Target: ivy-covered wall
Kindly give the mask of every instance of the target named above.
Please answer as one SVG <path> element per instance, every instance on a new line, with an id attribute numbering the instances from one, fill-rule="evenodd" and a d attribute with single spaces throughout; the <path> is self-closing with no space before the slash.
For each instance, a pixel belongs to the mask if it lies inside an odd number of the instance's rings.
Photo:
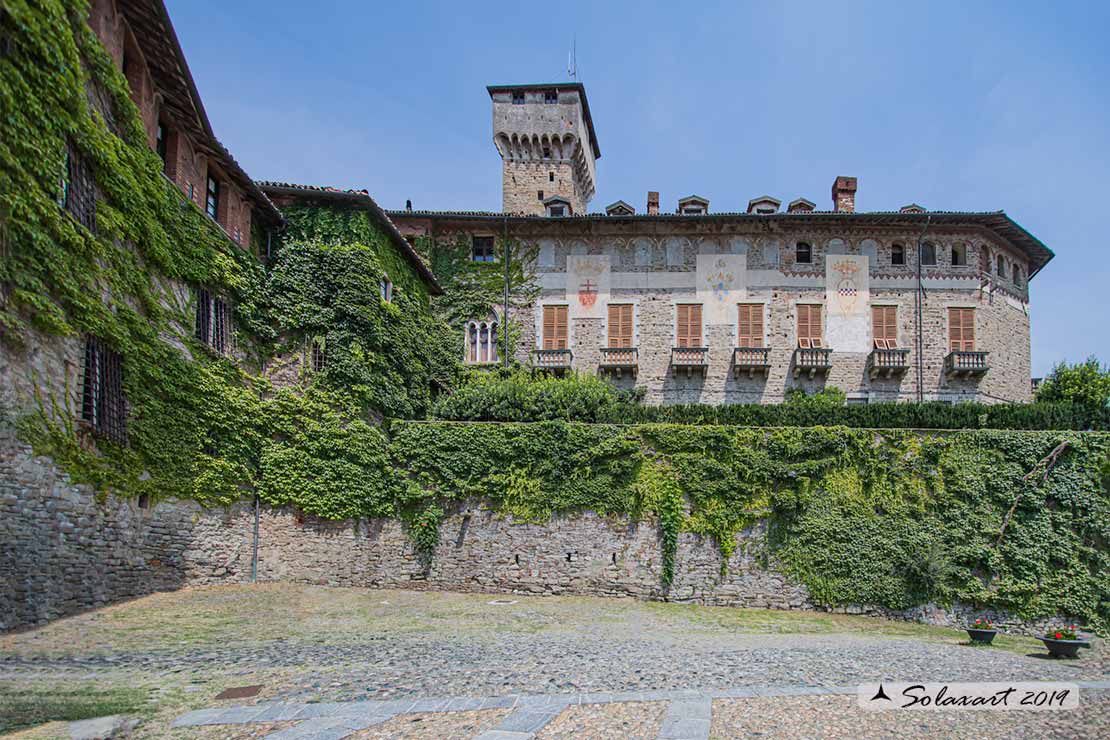
<path id="1" fill-rule="evenodd" d="M 741 531 L 759 522 L 767 526 L 766 550 L 790 577 L 804 584 L 818 605 L 866 604 L 900 610 L 927 602 L 972 604 L 1008 611 L 1027 619 L 1063 613 L 1105 631 L 1110 625 L 1110 437 L 1102 433 L 978 431 L 942 433 L 854 430 L 842 427 L 767 429 L 671 425 L 615 426 L 553 422 L 529 424 L 393 423 L 390 455 L 403 480 L 406 505 L 423 500 L 427 509 L 439 512 L 451 503 L 478 498 L 521 521 L 545 521 L 555 514 L 584 510 L 637 517 L 650 514 L 659 522 L 664 585 L 673 578 L 674 546 L 681 531 L 703 534 L 717 542 L 724 565 Z"/>
<path id="2" fill-rule="evenodd" d="M 0 15 L 7 47 L 0 61 L 0 375 L 2 424 L 19 426 L 21 437 L 58 462 L 74 479 L 122 496 L 178 497 L 223 504 L 255 493 L 336 518 L 351 515 L 342 501 L 362 489 L 347 488 L 351 460 L 366 463 L 362 451 L 329 450 L 315 443 L 333 433 L 357 436 L 368 420 L 385 415 L 422 416 L 440 386 L 449 385 L 458 363 L 444 342 L 445 328 L 430 316 L 426 289 L 365 212 L 294 208 L 275 263 L 268 268 L 235 243 L 162 175 L 162 161 L 150 148 L 124 77 L 87 24 L 88 5 L 82 0 L 11 1 Z M 95 336 L 121 355 L 123 393 L 127 403 L 127 446 L 91 435 L 80 423 L 84 336 Z M 229 301 L 236 338 L 234 358 L 219 356 L 194 338 L 195 288 L 204 288 Z M 84 226 L 59 204 L 69 148 L 86 164 L 95 190 L 96 220 Z M 314 337 L 327 348 L 324 372 L 298 377 L 295 388 L 274 389 L 268 371 L 281 355 L 299 351 Z M 394 283 L 394 301 L 381 301 L 378 277 L 387 270 Z M 295 455 L 285 453 L 298 438 L 306 443 Z M 91 89 L 109 92 L 106 105 Z M 313 495 L 330 482 L 329 495 Z"/>

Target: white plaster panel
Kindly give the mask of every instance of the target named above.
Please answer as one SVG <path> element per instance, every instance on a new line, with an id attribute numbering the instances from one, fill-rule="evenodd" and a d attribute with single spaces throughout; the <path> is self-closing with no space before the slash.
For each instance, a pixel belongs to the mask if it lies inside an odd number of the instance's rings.
<path id="1" fill-rule="evenodd" d="M 746 297 L 746 255 L 726 255 L 698 254 L 697 258 L 696 273 L 696 282 L 698 299 L 703 305 L 703 322 L 708 325 L 735 323 L 736 317 L 735 305 Z"/>
<path id="2" fill-rule="evenodd" d="M 605 307 L 609 299 L 611 280 L 610 255 L 569 255 L 567 259 L 566 282 L 566 299 L 569 306 L 567 319 L 601 318 L 605 316 Z"/>
<path id="3" fill-rule="evenodd" d="M 653 244 L 651 240 L 647 238 L 641 237 L 634 240 L 633 244 L 634 254 L 634 264 L 637 266 L 650 266 L 653 261 Z"/>
<path id="4" fill-rule="evenodd" d="M 538 266 L 542 268 L 555 266 L 555 255 L 557 243 L 551 239 L 542 239 L 539 243 L 537 262 Z"/>
<path id="5" fill-rule="evenodd" d="M 868 258 L 864 256 L 827 254 L 825 283 L 826 293 L 826 342 L 834 351 L 849 352 L 869 352 L 871 347 L 870 300 Z"/>

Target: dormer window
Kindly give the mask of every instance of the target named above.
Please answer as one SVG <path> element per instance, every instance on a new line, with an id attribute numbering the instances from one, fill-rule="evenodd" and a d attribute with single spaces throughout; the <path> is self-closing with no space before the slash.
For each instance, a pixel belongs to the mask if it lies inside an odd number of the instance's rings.
<path id="1" fill-rule="evenodd" d="M 550 91 L 544 91 L 544 100 L 545 104 L 554 104 L 558 103 L 558 95 L 557 91 L 552 90 Z"/>
<path id="2" fill-rule="evenodd" d="M 571 215 L 572 211 L 569 200 L 561 196 L 556 195 L 548 198 L 543 201 L 546 211 L 547 217 L 562 217 Z"/>
<path id="3" fill-rule="evenodd" d="M 704 215 L 708 213 L 709 203 L 707 199 L 694 195 L 679 199 L 677 213 L 684 215 Z"/>
<path id="4" fill-rule="evenodd" d="M 814 203 L 804 198 L 798 198 L 788 204 L 788 213 L 808 213 L 813 212 L 816 206 Z"/>
<path id="5" fill-rule="evenodd" d="M 635 211 L 631 205 L 621 200 L 606 207 L 606 214 L 610 216 L 629 216 L 634 215 Z"/>
<path id="6" fill-rule="evenodd" d="M 782 202 L 769 196 L 763 196 L 752 200 L 748 204 L 747 211 L 749 214 L 754 213 L 760 215 L 769 215 L 777 212 Z"/>

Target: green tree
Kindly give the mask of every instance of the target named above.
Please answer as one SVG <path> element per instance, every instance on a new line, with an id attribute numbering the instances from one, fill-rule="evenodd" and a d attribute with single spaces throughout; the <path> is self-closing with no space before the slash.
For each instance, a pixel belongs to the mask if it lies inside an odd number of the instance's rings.
<path id="1" fill-rule="evenodd" d="M 1058 363 L 1037 390 L 1036 400 L 1048 402 L 1069 402 L 1098 408 L 1110 406 L 1110 367 L 1101 365 L 1096 357 L 1091 356 L 1084 362 L 1070 366 L 1065 362 Z"/>

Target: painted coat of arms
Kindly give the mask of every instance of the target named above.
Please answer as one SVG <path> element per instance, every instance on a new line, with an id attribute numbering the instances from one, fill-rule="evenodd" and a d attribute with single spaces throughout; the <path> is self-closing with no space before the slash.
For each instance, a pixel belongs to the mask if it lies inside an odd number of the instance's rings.
<path id="1" fill-rule="evenodd" d="M 832 265 L 832 269 L 840 275 L 836 289 L 836 294 L 839 313 L 848 314 L 852 313 L 859 296 L 859 289 L 856 279 L 856 274 L 861 268 L 855 261 L 843 260 Z"/>
<path id="2" fill-rule="evenodd" d="M 729 269 L 726 260 L 722 259 L 718 259 L 714 265 L 714 269 L 706 278 L 709 287 L 714 298 L 719 301 L 725 300 L 734 288 L 736 283 L 736 275 Z"/>
<path id="3" fill-rule="evenodd" d="M 577 267 L 577 273 L 581 281 L 578 285 L 577 294 L 579 303 L 584 307 L 588 308 L 594 306 L 597 300 L 599 292 L 598 277 L 604 270 L 606 266 L 591 260 L 582 260 Z"/>

